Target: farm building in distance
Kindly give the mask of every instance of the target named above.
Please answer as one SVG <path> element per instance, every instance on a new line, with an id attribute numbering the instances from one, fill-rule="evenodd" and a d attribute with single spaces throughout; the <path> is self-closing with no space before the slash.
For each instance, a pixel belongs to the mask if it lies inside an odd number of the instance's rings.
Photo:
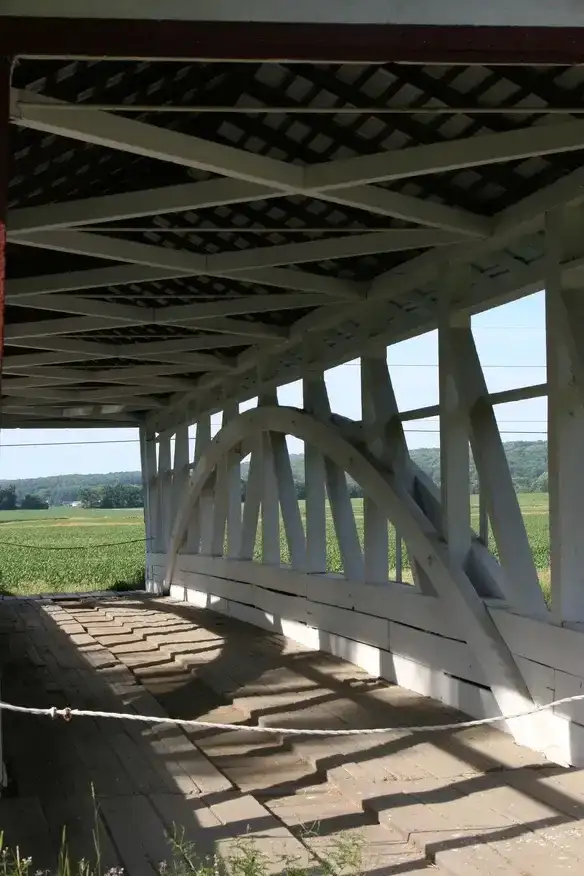
<path id="1" fill-rule="evenodd" d="M 94 788 L 105 863 L 135 876 L 158 873 L 171 852 L 164 838 L 174 823 L 204 852 L 222 854 L 235 836 L 253 836 L 271 871 L 292 857 L 309 873 L 327 856 L 327 837 L 343 843 L 356 826 L 367 841 L 359 872 L 428 874 L 581 872 L 584 855 L 584 597 L 584 363 L 583 358 L 584 18 L 572 1 L 493 3 L 370 0 L 309 3 L 161 0 L 0 0 L 0 295 L 2 318 L 2 429 L 128 427 L 139 430 L 146 527 L 146 594 L 0 602 L 2 700 L 46 713 L 5 715 L 0 832 L 50 870 L 65 823 L 74 855 L 90 854 Z M 549 605 L 543 595 L 495 415 L 499 405 L 545 396 L 548 408 L 551 581 Z M 547 375 L 540 384 L 489 392 L 471 328 L 471 316 L 545 288 Z M 399 410 L 387 360 L 388 346 L 431 330 L 439 331 L 439 403 L 431 408 Z M 408 452 L 403 423 L 439 416 L 440 484 L 421 470 Z M 353 419 L 335 414 L 324 377 L 327 368 L 358 358 L 362 411 Z M 286 439 L 303 441 L 306 497 L 301 511 Z M 280 404 L 277 389 L 301 380 L 303 398 L 294 406 Z M 478 524 L 471 527 L 470 451 L 479 483 Z M 357 530 L 348 477 L 363 494 L 363 539 Z M 115 718 L 66 716 L 69 708 L 122 714 Z M 327 556 L 334 537 L 343 571 L 333 573 Z M 219 726 L 167 726 L 167 716 Z M 308 837 L 300 827 L 318 821 L 320 834 Z M 504 717 L 497 726 L 457 724 Z M 124 713 L 150 717 L 145 725 L 123 719 Z M 243 460 L 250 470 L 242 500 Z M 408 555 L 412 581 L 401 573 Z M 214 437 L 210 417 L 222 417 Z"/>

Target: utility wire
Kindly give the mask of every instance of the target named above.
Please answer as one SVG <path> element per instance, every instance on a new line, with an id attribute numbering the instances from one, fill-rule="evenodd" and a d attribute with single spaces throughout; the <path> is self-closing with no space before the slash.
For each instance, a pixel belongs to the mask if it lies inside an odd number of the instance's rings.
<path id="1" fill-rule="evenodd" d="M 110 439 L 112 440 L 68 442 L 45 442 L 23 443 L 3 444 L 2 448 L 25 448 L 52 447 L 82 446 L 99 445 L 134 444 L 139 444 L 139 439 Z M 498 431 L 502 434 L 532 434 L 537 435 L 546 434 L 548 430 L 528 430 L 504 429 Z M 440 429 L 419 429 L 404 427 L 405 432 L 415 432 L 432 434 L 434 433 L 439 434 Z M 543 423 L 547 421 L 543 420 L 519 420 L 517 421 L 506 421 L 504 422 L 529 423 Z M 211 425 L 220 426 L 219 422 Z M 189 436 L 192 441 L 194 436 Z"/>

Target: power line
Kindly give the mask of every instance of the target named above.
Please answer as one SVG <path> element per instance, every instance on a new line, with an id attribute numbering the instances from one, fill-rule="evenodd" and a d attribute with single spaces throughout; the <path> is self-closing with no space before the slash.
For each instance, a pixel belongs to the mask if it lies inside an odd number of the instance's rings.
<path id="1" fill-rule="evenodd" d="M 108 445 L 125 444 L 139 444 L 139 439 L 110 439 L 112 440 L 68 442 L 43 442 L 3 444 L 2 449 L 15 448 L 61 447 L 74 446 Z M 540 435 L 547 434 L 547 430 L 500 429 L 500 434 L 529 434 Z M 417 433 L 440 434 L 440 429 L 418 429 L 409 427 L 405 427 L 403 431 L 411 433 Z M 507 420 L 500 422 L 521 424 L 524 423 L 545 423 L 547 420 Z M 211 425 L 220 426 L 219 422 Z M 433 418 L 419 418 L 422 419 L 435 419 Z M 192 439 L 194 436 L 188 436 Z"/>

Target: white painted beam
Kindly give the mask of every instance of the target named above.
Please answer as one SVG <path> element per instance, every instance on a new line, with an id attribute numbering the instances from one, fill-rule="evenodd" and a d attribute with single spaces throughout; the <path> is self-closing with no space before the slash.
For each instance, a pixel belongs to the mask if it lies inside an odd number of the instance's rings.
<path id="1" fill-rule="evenodd" d="M 33 295 L 22 298 L 18 297 L 13 301 L 9 293 L 6 297 L 6 303 L 12 306 L 36 309 L 118 320 L 120 324 L 138 325 L 152 320 L 152 309 L 129 305 L 112 303 L 75 296 L 51 295 Z"/>
<path id="2" fill-rule="evenodd" d="M 326 483 L 324 455 L 308 442 L 304 442 L 305 487 L 306 491 L 305 508 L 306 530 L 306 553 L 307 571 L 314 573 L 324 574 L 327 570 L 327 535 L 326 512 Z M 306 377 L 303 381 L 303 391 L 304 409 L 310 410 L 315 389 L 311 389 L 311 381 Z"/>
<path id="3" fill-rule="evenodd" d="M 162 281 L 186 276 L 183 270 L 156 268 L 139 265 L 118 265 L 111 267 L 16 279 L 6 280 L 6 296 L 10 298 L 12 304 L 18 298 L 43 294 L 116 286 Z"/>
<path id="4" fill-rule="evenodd" d="M 12 233 L 23 235 L 33 232 L 79 227 L 143 217 L 177 213 L 229 204 L 245 203 L 282 197 L 282 190 L 237 180 L 220 179 L 128 193 L 83 199 L 35 208 L 26 208 L 10 211 L 8 225 Z M 460 233 L 466 236 L 486 237 L 492 227 L 489 220 L 466 211 L 373 186 L 356 186 L 310 194 L 319 199 L 382 216 Z M 193 226 L 193 235 L 200 230 Z"/>
<path id="5" fill-rule="evenodd" d="M 389 543 L 388 518 L 369 496 L 363 498 L 363 524 L 365 581 L 375 583 L 386 583 L 389 578 Z M 365 432 L 384 425 L 378 418 L 383 413 L 377 409 L 373 395 L 373 386 L 379 378 L 379 371 L 376 367 L 375 357 L 370 356 L 362 356 L 360 362 L 362 423 Z M 374 454 L 383 452 L 384 438 L 368 443 L 368 450 Z M 382 356 L 385 364 L 386 354 L 384 350 Z"/>
<path id="6" fill-rule="evenodd" d="M 250 341 L 256 343 L 262 339 L 275 340 L 287 338 L 289 333 L 287 327 L 269 325 L 257 320 L 240 320 L 219 317 L 219 318 L 200 319 L 190 320 L 185 320 L 191 329 L 200 323 L 200 328 L 206 331 L 216 332 L 220 334 L 236 335 L 240 337 L 249 336 Z M 177 319 L 177 325 L 181 323 Z"/>
<path id="7" fill-rule="evenodd" d="M 247 203 L 281 195 L 279 190 L 242 181 L 223 178 L 156 188 L 140 191 L 75 200 L 38 207 L 16 209 L 9 212 L 8 225 L 12 234 L 18 234 L 122 221 L 132 218 L 140 218 L 200 210 L 226 204 Z M 197 228 L 193 226 L 193 233 L 197 234 Z"/>
<path id="8" fill-rule="evenodd" d="M 283 265 L 325 261 L 368 255 L 451 244 L 460 241 L 461 234 L 437 229 L 396 229 L 377 233 L 353 234 L 346 236 L 336 236 L 330 239 L 263 247 L 218 254 L 208 257 L 207 270 L 212 274 L 217 272 L 234 274 L 237 279 L 239 269 L 271 267 Z"/>
<path id="9" fill-rule="evenodd" d="M 340 205 L 362 210 L 374 215 L 396 218 L 401 220 L 459 233 L 469 237 L 486 237 L 492 232 L 492 220 L 467 211 L 431 201 L 409 196 L 373 185 L 363 185 L 339 189 L 330 189 L 323 192 L 317 191 L 312 194 L 315 198 Z"/>
<path id="10" fill-rule="evenodd" d="M 294 480 L 285 435 L 275 433 L 271 436 L 271 447 L 278 487 L 278 492 L 283 524 L 290 554 L 290 563 L 293 568 L 302 571 L 306 569 L 306 545 L 305 534 L 298 502 L 298 497 Z"/>
<path id="11" fill-rule="evenodd" d="M 271 185 L 290 191 L 303 187 L 303 169 L 294 165 L 221 144 L 212 142 L 116 115 L 88 110 L 70 109 L 65 104 L 56 109 L 54 100 L 48 100 L 53 106 L 49 109 L 26 106 L 32 101 L 39 101 L 39 95 L 13 89 L 11 97 L 11 121 L 18 127 L 56 135 L 106 148 L 120 150 L 143 157 L 163 161 L 198 170 L 256 183 Z"/>
<path id="12" fill-rule="evenodd" d="M 264 268 L 264 264 L 281 263 L 282 255 L 274 259 L 266 258 L 265 254 L 276 247 L 253 250 L 257 256 L 250 260 L 257 262 L 257 267 L 246 262 L 238 270 L 223 262 L 224 255 L 201 256 L 186 250 L 133 242 L 103 235 L 78 231 L 59 231 L 10 236 L 11 242 L 26 246 L 71 253 L 129 263 L 153 270 L 169 271 L 171 276 L 181 277 L 206 275 L 230 278 L 256 284 L 273 285 L 302 291 L 321 292 L 341 298 L 360 298 L 363 288 L 361 284 L 293 270 Z M 94 288 L 106 280 L 108 285 L 117 285 L 117 270 L 123 283 L 138 282 L 124 265 L 114 270 L 100 269 L 74 273 L 81 285 L 74 287 L 72 278 L 55 281 L 50 278 L 30 278 L 25 281 L 14 281 L 21 285 L 7 289 L 14 297 L 52 291 L 51 287 L 66 288 Z M 307 261 L 307 253 L 303 248 L 311 244 L 290 244 L 278 249 L 286 250 L 288 254 L 287 263 L 295 263 L 294 253 L 297 252 L 299 262 Z M 429 240 L 428 235 L 448 236 L 448 232 L 414 231 L 408 234 L 420 235 L 419 240 Z M 342 259 L 344 247 L 338 246 L 338 257 Z M 239 257 L 243 254 L 239 251 L 230 255 Z"/>
<path id="13" fill-rule="evenodd" d="M 369 155 L 313 165 L 306 169 L 305 186 L 318 191 L 376 182 L 383 182 L 486 165 L 584 149 L 584 121 L 570 121 L 554 124 L 539 125 L 507 132 L 470 137 L 427 145 L 412 146 L 399 150 L 391 150 L 375 155 Z"/>
<path id="14" fill-rule="evenodd" d="M 348 580 L 361 581 L 365 580 L 365 568 L 352 505 L 347 486 L 346 475 L 331 459 L 325 458 L 325 471 L 327 491 L 334 525 L 345 576 Z M 305 380 L 305 403 L 309 411 L 324 421 L 330 420 L 331 412 L 324 376 L 320 375 Z"/>
<path id="15" fill-rule="evenodd" d="M 15 323 L 7 325 L 5 329 L 5 339 L 7 344 L 27 339 L 46 338 L 51 338 L 51 343 L 61 343 L 56 336 L 62 335 L 111 329 L 120 327 L 120 319 L 95 316 L 90 317 L 76 317 L 36 321 L 27 323 Z M 143 324 L 144 319 L 136 320 L 136 325 Z M 37 346 L 36 342 L 29 345 Z"/>
<path id="16" fill-rule="evenodd" d="M 440 454 L 440 479 L 442 502 L 443 535 L 446 541 L 451 562 L 461 568 L 465 568 L 471 545 L 470 488 L 469 412 L 458 390 L 455 373 L 455 365 L 452 359 L 456 344 L 454 338 L 457 332 L 470 330 L 470 316 L 457 317 L 450 311 L 449 298 L 455 297 L 460 286 L 470 282 L 470 270 L 462 268 L 454 279 L 446 282 L 450 288 L 446 287 L 440 317 L 439 338 Z"/>
<path id="17" fill-rule="evenodd" d="M 254 442 L 249 462 L 248 475 L 245 490 L 245 497 L 242 515 L 242 530 L 240 548 L 240 559 L 252 561 L 254 557 L 257 536 L 259 516 L 262 494 L 262 438 L 260 434 Z"/>
<path id="18" fill-rule="evenodd" d="M 80 332 L 100 331 L 106 329 L 120 328 L 120 317 L 113 318 L 96 316 L 73 316 L 60 319 L 44 319 L 34 322 L 12 323 L 5 328 L 5 339 L 7 344 L 17 341 L 35 338 L 51 338 L 51 342 L 59 344 L 58 335 L 76 334 Z M 135 325 L 143 325 L 146 320 L 141 318 L 132 323 Z M 37 346 L 36 342 L 29 346 Z"/>
<path id="19" fill-rule="evenodd" d="M 334 299 L 324 299 L 319 295 L 307 293 L 305 294 L 281 294 L 244 296 L 209 302 L 180 305 L 162 309 L 156 314 L 156 322 L 170 324 L 176 323 L 201 321 L 201 327 L 205 328 L 204 321 L 209 318 L 268 312 L 276 312 L 280 310 L 309 308 L 325 304 L 334 307 Z"/>
<path id="20" fill-rule="evenodd" d="M 526 614 L 543 615 L 547 612 L 516 492 L 512 481 L 504 448 L 492 406 L 489 402 L 487 389 L 480 361 L 470 328 L 460 328 L 450 334 L 453 373 L 460 402 L 469 412 L 471 446 L 476 467 L 481 481 L 504 575 L 505 594 L 510 603 Z"/>
<path id="21" fill-rule="evenodd" d="M 22 91 L 12 90 L 12 116 L 15 124 L 75 139 L 226 176 L 261 186 L 272 186 L 278 194 L 300 194 L 326 198 L 319 176 L 309 169 L 179 133 L 103 112 L 83 110 L 79 106 L 71 107 L 51 99 Z M 487 225 L 481 218 L 446 207 L 391 193 L 371 195 L 354 188 L 347 193 L 347 204 L 367 210 L 375 204 L 374 212 L 382 211 L 382 215 L 392 215 L 406 220 L 457 231 L 470 236 L 483 236 Z M 50 107 L 33 107 L 28 104 L 39 100 Z M 223 203 L 229 203 L 229 193 L 223 192 Z M 255 200 L 261 194 L 256 191 L 250 197 Z M 234 200 L 240 200 L 242 192 L 236 193 Z M 144 211 L 144 199 L 137 209 Z M 119 208 L 118 202 L 113 207 L 114 215 Z"/>
<path id="22" fill-rule="evenodd" d="M 564 289 L 561 266 L 581 237 L 581 224 L 577 213 L 572 207 L 551 211 L 547 218 L 546 243 L 547 278 L 545 282 L 548 403 L 548 472 L 550 551 L 551 609 L 557 623 L 584 621 L 584 552 L 582 500 L 584 493 L 584 468 L 582 464 L 582 449 L 584 445 L 584 359 L 582 353 L 582 319 L 584 315 L 581 300 L 582 290 Z"/>
<path id="23" fill-rule="evenodd" d="M 206 258 L 185 249 L 177 249 L 155 246 L 117 238 L 103 234 L 64 230 L 53 232 L 39 232 L 21 235 L 9 233 L 8 238 L 11 243 L 29 247 L 82 255 L 149 267 L 167 269 L 179 271 L 186 276 L 191 276 L 205 273 Z"/>

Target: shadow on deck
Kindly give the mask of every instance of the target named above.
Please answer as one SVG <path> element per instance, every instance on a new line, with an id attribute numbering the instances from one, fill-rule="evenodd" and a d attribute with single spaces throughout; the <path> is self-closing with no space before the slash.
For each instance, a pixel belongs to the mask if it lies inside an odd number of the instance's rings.
<path id="1" fill-rule="evenodd" d="M 0 801 L 0 827 L 7 843 L 34 857 L 34 868 L 53 868 L 64 824 L 74 858 L 89 857 L 93 849 L 94 807 L 91 788 L 95 788 L 104 866 L 122 866 L 130 876 L 156 873 L 160 863 L 171 858 L 167 835 L 178 824 L 201 854 L 224 853 L 232 837 L 250 833 L 276 866 L 281 856 L 295 857 L 309 867 L 326 855 L 334 839 L 357 831 L 366 841 L 363 868 L 368 874 L 464 873 L 521 874 L 582 872 L 584 850 L 584 772 L 554 767 L 492 727 L 429 735 L 393 731 L 378 737 L 293 737 L 250 731 L 190 731 L 111 720 L 75 719 L 70 723 L 8 713 L 4 717 L 4 745 L 13 793 Z M 9 702 L 34 706 L 64 706 L 216 721 L 243 726 L 330 728 L 421 725 L 459 720 L 461 715 L 437 703 L 371 678 L 351 664 L 291 643 L 278 636 L 222 616 L 165 600 L 108 597 L 93 601 L 0 603 L 2 698 Z"/>

